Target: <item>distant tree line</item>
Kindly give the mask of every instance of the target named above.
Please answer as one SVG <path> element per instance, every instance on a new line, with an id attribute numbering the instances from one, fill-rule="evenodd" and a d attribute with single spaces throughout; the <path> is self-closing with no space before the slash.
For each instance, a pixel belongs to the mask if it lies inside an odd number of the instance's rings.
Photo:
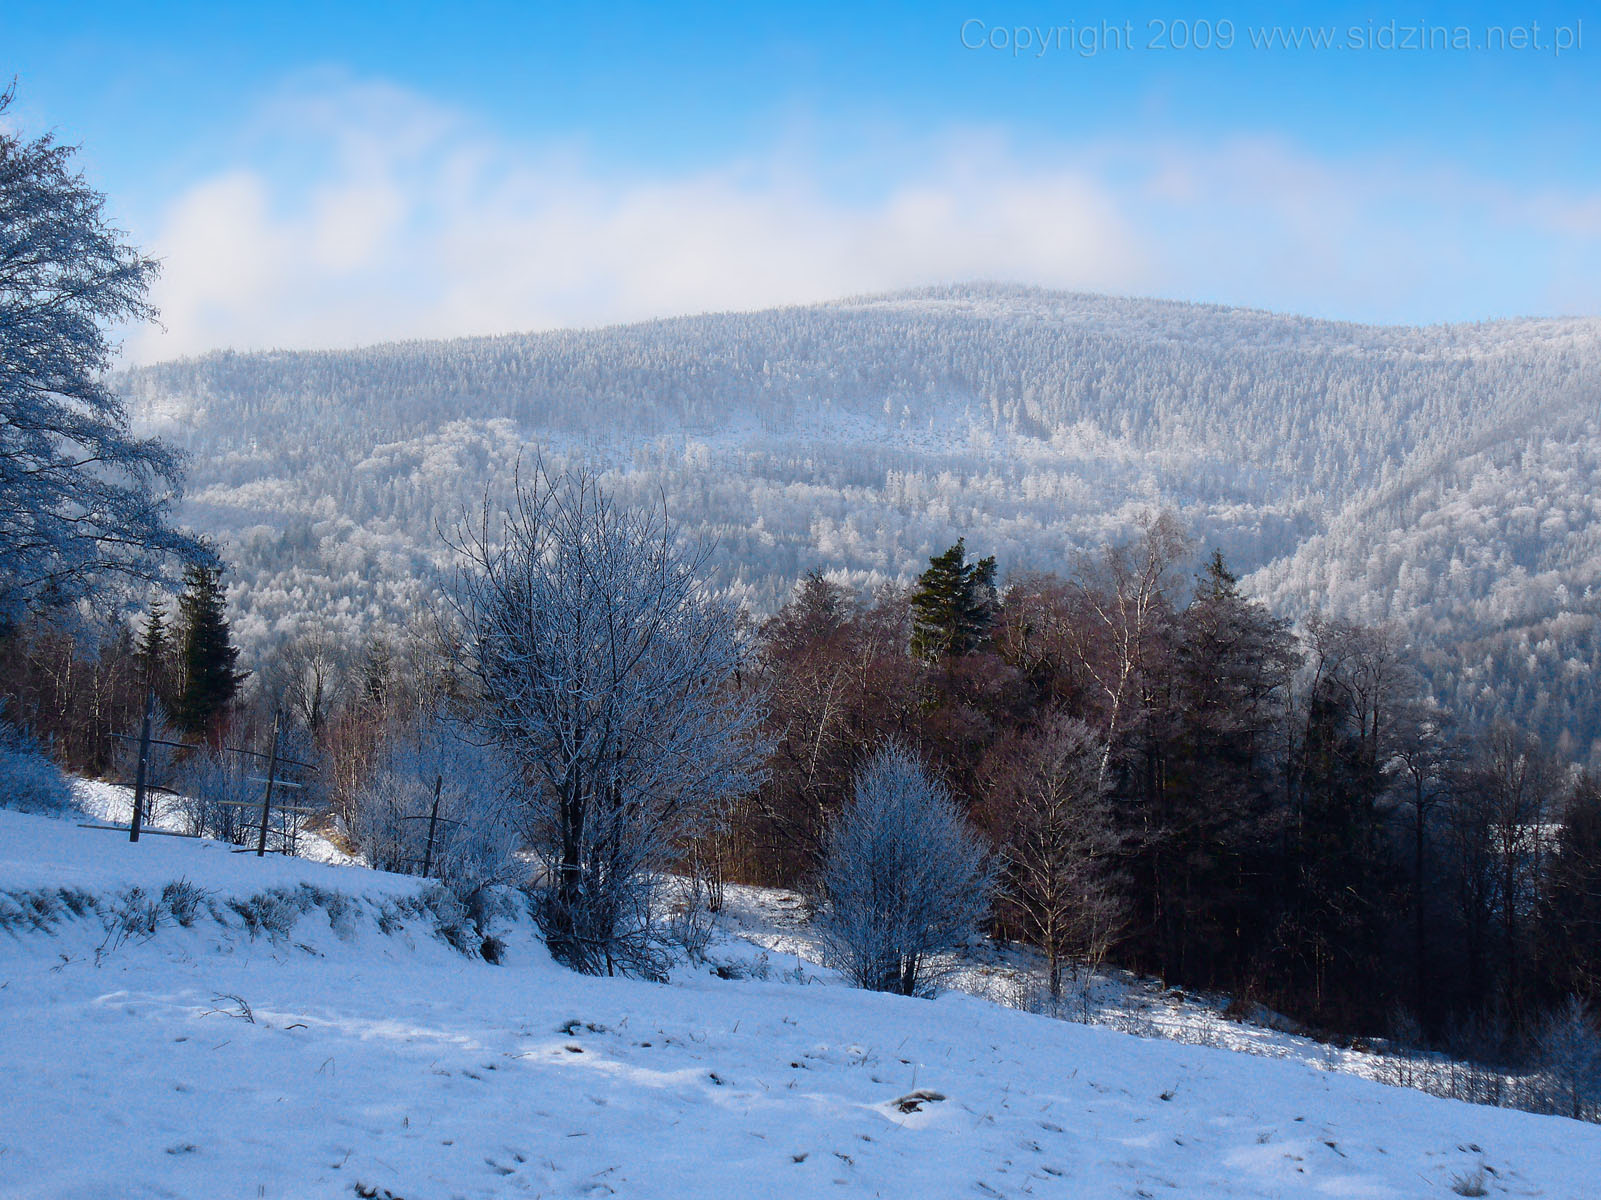
<path id="1" fill-rule="evenodd" d="M 862 597 L 814 572 L 760 634 L 756 656 L 773 742 L 769 779 L 739 810 L 729 851 L 733 873 L 752 882 L 804 887 L 823 861 L 830 819 L 848 800 L 856 771 L 887 738 L 916 749 L 952 787 L 1002 863 L 994 932 L 1038 944 L 1060 989 L 1062 963 L 1109 960 L 1183 987 L 1227 992 L 1338 1030 L 1384 1031 L 1403 1013 L 1434 1037 L 1511 1044 L 1570 993 L 1595 1001 L 1601 957 L 1601 802 L 1595 782 L 1509 726 L 1470 737 L 1428 697 L 1408 649 L 1393 631 L 1313 616 L 1299 632 L 1242 593 L 1220 554 L 1190 576 L 1191 545 L 1170 515 L 1147 517 L 1137 540 L 1085 559 L 1070 577 L 1022 574 L 997 594 L 988 564 L 967 561 L 962 543 L 934 559 L 917 585 Z"/>

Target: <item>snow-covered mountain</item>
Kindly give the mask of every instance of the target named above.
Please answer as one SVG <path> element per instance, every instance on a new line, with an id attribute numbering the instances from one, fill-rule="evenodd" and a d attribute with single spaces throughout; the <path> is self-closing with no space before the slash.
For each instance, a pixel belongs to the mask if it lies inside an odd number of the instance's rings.
<path id="1" fill-rule="evenodd" d="M 130 371 L 123 380 L 139 418 L 193 452 L 188 519 L 226 538 L 246 639 L 269 639 L 308 619 L 340 625 L 396 616 L 427 593 L 443 552 L 435 528 L 505 485 L 524 449 L 606 465 L 615 491 L 645 502 L 664 495 L 679 519 L 716 537 L 722 581 L 760 611 L 775 607 L 800 572 L 821 565 L 862 583 L 907 576 L 958 536 L 1007 567 L 1066 568 L 1078 550 L 1118 537 L 1141 508 L 1174 506 L 1203 545 L 1219 545 L 1256 590 L 1293 614 L 1316 606 L 1414 629 L 1442 697 L 1477 720 L 1516 714 L 1577 758 L 1601 751 L 1601 723 L 1592 676 L 1601 648 L 1597 475 L 1601 462 L 1601 320 L 1527 320 L 1422 328 L 1365 327 L 1218 307 L 969 285 L 747 314 L 708 315 L 591 331 L 395 344 L 341 352 L 222 354 Z"/>
<path id="2" fill-rule="evenodd" d="M 1556 1117 L 1469 1105 L 1363 1079 L 1285 1039 L 1248 1055 L 1034 1016 L 960 993 L 929 1001 L 855 991 L 815 965 L 732 936 L 718 947 L 725 969 L 681 967 L 670 984 L 579 976 L 553 965 L 519 905 L 497 918 L 500 966 L 447 945 L 450 908 L 414 878 L 298 860 L 235 855 L 226 844 L 149 835 L 138 844 L 61 820 L 0 811 L 0 1195 L 21 1200 L 61 1197 L 331 1199 L 536 1196 L 721 1197 L 1229 1197 L 1518 1195 L 1573 1200 L 1593 1194 L 1601 1128 Z"/>

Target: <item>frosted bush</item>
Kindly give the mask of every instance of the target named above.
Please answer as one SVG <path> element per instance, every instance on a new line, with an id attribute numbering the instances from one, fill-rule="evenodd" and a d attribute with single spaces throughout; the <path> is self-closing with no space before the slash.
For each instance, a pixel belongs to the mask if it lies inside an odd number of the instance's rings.
<path id="1" fill-rule="evenodd" d="M 464 899 L 487 885 L 512 882 L 523 870 L 515 855 L 521 844 L 509 802 L 510 782 L 502 758 L 491 749 L 463 737 L 460 728 L 438 716 L 427 715 L 392 730 L 379 751 L 373 771 L 355 796 L 352 836 L 374 868 L 402 873 L 431 875 Z M 436 793 L 439 800 L 437 821 L 433 810 Z"/>
<path id="2" fill-rule="evenodd" d="M 838 968 L 859 987 L 908 995 L 930 995 L 938 986 L 942 956 L 964 944 L 987 911 L 992 878 L 982 843 L 967 825 L 953 796 L 911 750 L 889 743 L 872 757 L 857 777 L 854 796 L 832 824 L 820 882 L 827 903 L 818 920 L 827 963 Z"/>
<path id="3" fill-rule="evenodd" d="M 72 788 L 66 775 L 29 734 L 5 722 L 3 711 L 0 711 L 0 807 L 31 813 L 59 814 L 72 809 Z"/>

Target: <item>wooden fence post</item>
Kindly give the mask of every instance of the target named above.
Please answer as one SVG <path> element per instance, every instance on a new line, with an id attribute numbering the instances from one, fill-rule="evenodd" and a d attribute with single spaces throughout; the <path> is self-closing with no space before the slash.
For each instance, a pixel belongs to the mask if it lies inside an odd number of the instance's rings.
<path id="1" fill-rule="evenodd" d="M 139 842 L 147 790 L 147 775 L 155 698 L 154 688 L 150 687 L 148 691 L 141 729 L 132 812 L 130 824 L 130 842 L 135 843 Z"/>
<path id="2" fill-rule="evenodd" d="M 436 781 L 435 794 L 433 800 L 428 831 L 423 874 L 425 878 L 430 877 L 436 829 L 438 819 L 442 781 L 442 774 L 436 774 Z"/>
<path id="3" fill-rule="evenodd" d="M 257 853 L 257 857 L 264 857 L 266 846 L 267 834 L 278 749 L 280 715 L 275 712 L 271 747 L 268 758 L 268 767 L 261 816 Z"/>

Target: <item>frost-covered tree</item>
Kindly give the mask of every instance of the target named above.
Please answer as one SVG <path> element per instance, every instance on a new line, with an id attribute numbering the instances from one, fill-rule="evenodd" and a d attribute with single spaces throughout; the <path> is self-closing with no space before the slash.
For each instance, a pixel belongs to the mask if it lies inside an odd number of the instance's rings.
<path id="1" fill-rule="evenodd" d="M 55 814 L 71 807 L 72 793 L 69 781 L 59 765 L 52 761 L 32 736 L 7 721 L 3 700 L 0 700 L 0 806 L 26 812 Z"/>
<path id="2" fill-rule="evenodd" d="M 1601 1101 L 1601 1029 L 1579 997 L 1572 996 L 1547 1015 L 1536 1036 L 1537 1059 L 1550 1091 L 1550 1100 L 1555 1111 L 1577 1120 L 1594 1115 L 1594 1109 Z"/>
<path id="3" fill-rule="evenodd" d="M 104 213 L 104 200 L 73 167 L 74 148 L 56 144 L 49 134 L 31 141 L 0 129 L 0 629 L 29 612 L 66 606 L 113 584 L 162 579 L 176 562 L 209 559 L 200 543 L 170 525 L 181 482 L 179 457 L 160 441 L 133 436 L 125 407 L 103 378 L 115 352 L 107 329 L 116 324 L 154 319 L 146 294 L 159 268 L 126 242 Z M 8 90 L 0 99 L 2 111 L 13 94 Z"/>
<path id="4" fill-rule="evenodd" d="M 825 902 L 817 919 L 827 961 L 861 987 L 907 995 L 930 995 L 940 981 L 936 958 L 961 946 L 988 910 L 992 880 L 984 846 L 966 822 L 951 792 L 910 749 L 888 742 L 871 757 L 857 777 L 854 795 L 832 824 L 819 883 Z"/>
<path id="5" fill-rule="evenodd" d="M 175 769 L 173 788 L 175 795 L 168 804 L 180 816 L 182 832 L 243 844 L 250 833 L 247 825 L 258 816 L 264 789 L 257 773 L 260 769 L 248 757 L 213 746 L 201 746 L 182 760 Z"/>
<path id="6" fill-rule="evenodd" d="M 704 550 L 686 549 L 662 510 L 629 510 L 614 504 L 585 473 L 550 476 L 542 466 L 516 484 L 514 504 L 497 520 L 489 515 L 458 540 L 465 562 L 456 597 L 470 638 L 470 666 L 483 691 L 486 724 L 518 765 L 526 834 L 548 872 L 540 919 L 552 953 L 584 973 L 660 973 L 664 962 L 651 902 L 680 842 L 719 818 L 727 803 L 757 786 L 762 778 L 758 699 L 736 685 L 743 649 L 733 606 L 710 595 L 702 578 Z"/>
<path id="7" fill-rule="evenodd" d="M 299 635 L 283 646 L 258 669 L 257 677 L 260 688 L 295 718 L 299 726 L 313 735 L 319 734 L 329 716 L 339 704 L 348 676 L 345 650 L 325 626 L 308 623 Z"/>
<path id="8" fill-rule="evenodd" d="M 523 871 L 515 856 L 520 844 L 515 820 L 513 786 L 504 758 L 494 748 L 474 742 L 460 725 L 435 713 L 426 713 L 388 731 L 371 774 L 355 795 L 352 839 L 375 868 L 410 874 L 425 874 L 440 880 L 461 897 L 486 885 L 510 882 Z"/>

